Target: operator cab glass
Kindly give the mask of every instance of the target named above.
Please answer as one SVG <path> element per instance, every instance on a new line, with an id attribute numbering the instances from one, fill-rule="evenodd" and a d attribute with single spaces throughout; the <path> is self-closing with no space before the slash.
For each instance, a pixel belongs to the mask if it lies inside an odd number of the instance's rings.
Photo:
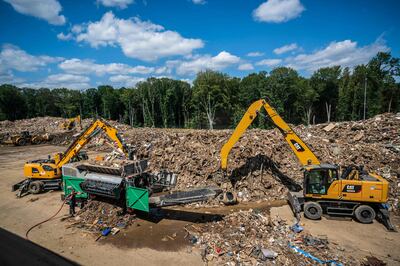
<path id="1" fill-rule="evenodd" d="M 305 171 L 304 182 L 304 186 L 306 194 L 318 194 L 323 195 L 327 194 L 329 188 L 333 181 L 334 181 L 338 179 L 338 174 L 336 169 L 332 168 L 316 168 Z"/>

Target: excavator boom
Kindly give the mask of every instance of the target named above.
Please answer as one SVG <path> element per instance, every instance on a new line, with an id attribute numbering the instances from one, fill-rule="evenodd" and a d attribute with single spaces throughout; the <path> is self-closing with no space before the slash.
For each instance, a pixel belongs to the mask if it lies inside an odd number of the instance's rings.
<path id="1" fill-rule="evenodd" d="M 71 144 L 63 154 L 58 154 L 55 159 L 55 161 L 57 168 L 61 168 L 65 164 L 67 163 L 78 154 L 81 149 L 95 136 L 103 130 L 109 138 L 113 141 L 117 143 L 119 149 L 130 159 L 131 155 L 129 149 L 123 140 L 120 136 L 116 128 L 113 127 L 101 119 L 98 119 L 94 122 L 74 140 Z"/>
<path id="2" fill-rule="evenodd" d="M 263 107 L 274 124 L 279 130 L 283 135 L 285 139 L 288 143 L 290 147 L 297 157 L 303 166 L 310 165 L 319 165 L 320 162 L 316 156 L 311 150 L 300 138 L 286 122 L 282 118 L 275 110 L 272 106 L 267 103 L 263 98 L 252 103 L 237 126 L 233 133 L 229 139 L 225 144 L 221 150 L 220 154 L 221 160 L 221 169 L 225 170 L 227 169 L 228 157 L 231 150 L 236 143 L 258 115 L 260 111 Z"/>

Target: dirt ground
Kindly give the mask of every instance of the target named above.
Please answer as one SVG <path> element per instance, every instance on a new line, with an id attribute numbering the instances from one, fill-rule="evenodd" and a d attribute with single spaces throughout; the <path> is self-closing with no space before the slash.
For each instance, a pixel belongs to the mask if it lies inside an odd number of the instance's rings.
<path id="1" fill-rule="evenodd" d="M 231 211 L 252 208 L 271 208 L 271 215 L 278 215 L 287 220 L 290 225 L 293 221 L 293 216 L 289 207 L 282 202 L 261 203 L 213 209 L 197 209 L 180 207 L 173 209 L 167 209 L 154 213 L 148 217 L 142 217 L 129 228 L 114 236 L 108 237 L 96 242 L 91 234 L 76 228 L 67 228 L 67 223 L 59 219 L 67 215 L 68 209 L 64 208 L 57 218 L 31 231 L 29 236 L 30 240 L 80 264 L 89 265 L 131 264 L 140 265 L 203 265 L 199 252 L 192 251 L 186 239 L 183 227 L 189 223 L 205 222 L 213 220 Z M 28 160 L 45 157 L 58 151 L 63 151 L 65 147 L 46 145 L 33 146 L 17 147 L 6 146 L 0 147 L 0 227 L 24 237 L 27 229 L 34 224 L 48 218 L 57 211 L 61 203 L 60 192 L 51 192 L 38 195 L 29 195 L 17 200 L 10 187 L 22 179 L 23 164 Z M 360 260 L 367 255 L 374 255 L 391 265 L 400 265 L 400 233 L 388 233 L 381 224 L 376 222 L 368 225 L 362 225 L 350 220 L 333 220 L 324 218 L 321 222 L 302 219 L 302 224 L 306 230 L 315 235 L 326 235 L 331 242 L 348 251 L 356 258 Z M 398 219 L 393 222 L 398 225 Z M 176 236 L 172 239 L 167 236 Z"/>

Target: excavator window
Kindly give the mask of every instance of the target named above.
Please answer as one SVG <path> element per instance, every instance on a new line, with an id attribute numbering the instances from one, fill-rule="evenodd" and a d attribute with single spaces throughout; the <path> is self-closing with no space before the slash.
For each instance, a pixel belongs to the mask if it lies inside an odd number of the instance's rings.
<path id="1" fill-rule="evenodd" d="M 46 171 L 53 171 L 54 170 L 51 166 L 47 165 L 43 165 L 43 169 Z"/>
<path id="2" fill-rule="evenodd" d="M 313 169 L 306 171 L 305 172 L 305 182 L 306 194 L 327 194 L 328 189 L 332 182 L 338 179 L 338 175 L 336 170 L 332 169 L 327 169 L 321 168 L 323 169 Z"/>
<path id="3" fill-rule="evenodd" d="M 327 183 L 328 183 L 326 170 L 320 169 L 316 170 L 314 170 L 306 171 L 305 175 L 306 189 L 306 193 L 309 194 L 326 194 L 327 192 Z"/>
<path id="4" fill-rule="evenodd" d="M 37 168 L 33 167 L 32 168 L 32 174 L 37 173 L 39 173 L 39 170 Z"/>

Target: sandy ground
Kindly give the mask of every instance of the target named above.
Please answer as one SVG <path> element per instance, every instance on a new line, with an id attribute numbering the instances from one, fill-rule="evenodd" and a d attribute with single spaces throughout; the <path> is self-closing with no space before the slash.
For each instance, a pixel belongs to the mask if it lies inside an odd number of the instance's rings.
<path id="1" fill-rule="evenodd" d="M 293 221 L 293 216 L 288 206 L 274 207 L 284 204 L 280 202 L 269 203 L 265 202 L 257 205 L 236 206 L 219 209 L 191 209 L 185 208 L 165 209 L 159 216 L 163 219 L 140 219 L 131 227 L 119 234 L 95 242 L 93 236 L 79 229 L 66 227 L 67 224 L 59 219 L 67 214 L 68 209 L 65 207 L 57 218 L 31 231 L 30 240 L 80 264 L 87 265 L 113 265 L 117 264 L 152 265 L 203 265 L 199 252 L 192 252 L 185 238 L 185 232 L 183 228 L 186 224 L 196 222 L 206 222 L 218 218 L 218 214 L 222 215 L 235 210 L 259 207 L 264 208 L 271 207 L 271 215 L 278 215 L 287 220 L 290 225 Z M 45 145 L 20 147 L 0 147 L 0 227 L 24 237 L 27 229 L 32 225 L 49 217 L 57 211 L 61 203 L 60 192 L 51 192 L 38 195 L 29 195 L 19 200 L 10 189 L 13 184 L 19 182 L 22 178 L 23 165 L 27 160 L 43 158 L 58 151 L 64 151 L 64 147 Z M 302 218 L 302 224 L 306 230 L 315 235 L 322 235 L 327 236 L 331 243 L 347 250 L 356 258 L 360 260 L 367 255 L 373 255 L 392 265 L 400 265 L 400 233 L 388 233 L 383 226 L 376 222 L 366 226 L 350 220 L 333 220 L 324 218 L 320 221 L 313 221 Z M 176 235 L 175 241 L 167 238 L 172 235 Z M 399 225 L 399 220 L 395 219 L 395 224 Z"/>
<path id="2" fill-rule="evenodd" d="M 195 253 L 188 253 L 184 246 L 178 245 L 175 250 L 167 251 L 163 247 L 158 248 L 155 243 L 161 242 L 163 231 L 159 230 L 153 237 L 150 230 L 143 233 L 147 241 L 139 248 L 131 247 L 125 243 L 136 243 L 137 239 L 124 240 L 125 245 L 118 246 L 107 243 L 107 239 L 95 242 L 92 236 L 77 229 L 66 228 L 66 223 L 57 218 L 33 230 L 29 235 L 30 240 L 80 264 L 87 265 L 171 265 L 203 265 L 200 255 Z M 24 237 L 27 229 L 31 226 L 49 217 L 59 209 L 61 203 L 60 192 L 53 192 L 37 195 L 29 195 L 17 200 L 10 187 L 22 179 L 22 171 L 24 163 L 29 159 L 43 158 L 58 151 L 63 151 L 66 147 L 40 145 L 38 146 L 14 147 L 0 147 L 0 227 Z M 167 228 L 171 220 L 164 220 L 152 226 Z M 150 222 L 143 221 L 143 229 L 148 229 Z M 68 210 L 65 206 L 59 217 L 67 214 Z M 127 238 L 123 233 L 119 237 Z"/>
<path id="3" fill-rule="evenodd" d="M 400 233 L 396 232 L 388 232 L 383 225 L 375 221 L 371 224 L 362 224 L 350 219 L 335 219 L 323 217 L 321 220 L 315 221 L 304 218 L 301 219 L 301 224 L 305 230 L 315 236 L 327 236 L 330 242 L 339 249 L 343 249 L 360 261 L 367 256 L 375 256 L 390 265 L 400 265 Z M 288 221 L 293 221 L 293 215 L 290 206 L 286 205 L 281 207 L 271 208 L 271 215 L 274 216 L 276 215 Z M 400 222 L 399 217 L 393 217 L 392 222 L 399 228 Z"/>

